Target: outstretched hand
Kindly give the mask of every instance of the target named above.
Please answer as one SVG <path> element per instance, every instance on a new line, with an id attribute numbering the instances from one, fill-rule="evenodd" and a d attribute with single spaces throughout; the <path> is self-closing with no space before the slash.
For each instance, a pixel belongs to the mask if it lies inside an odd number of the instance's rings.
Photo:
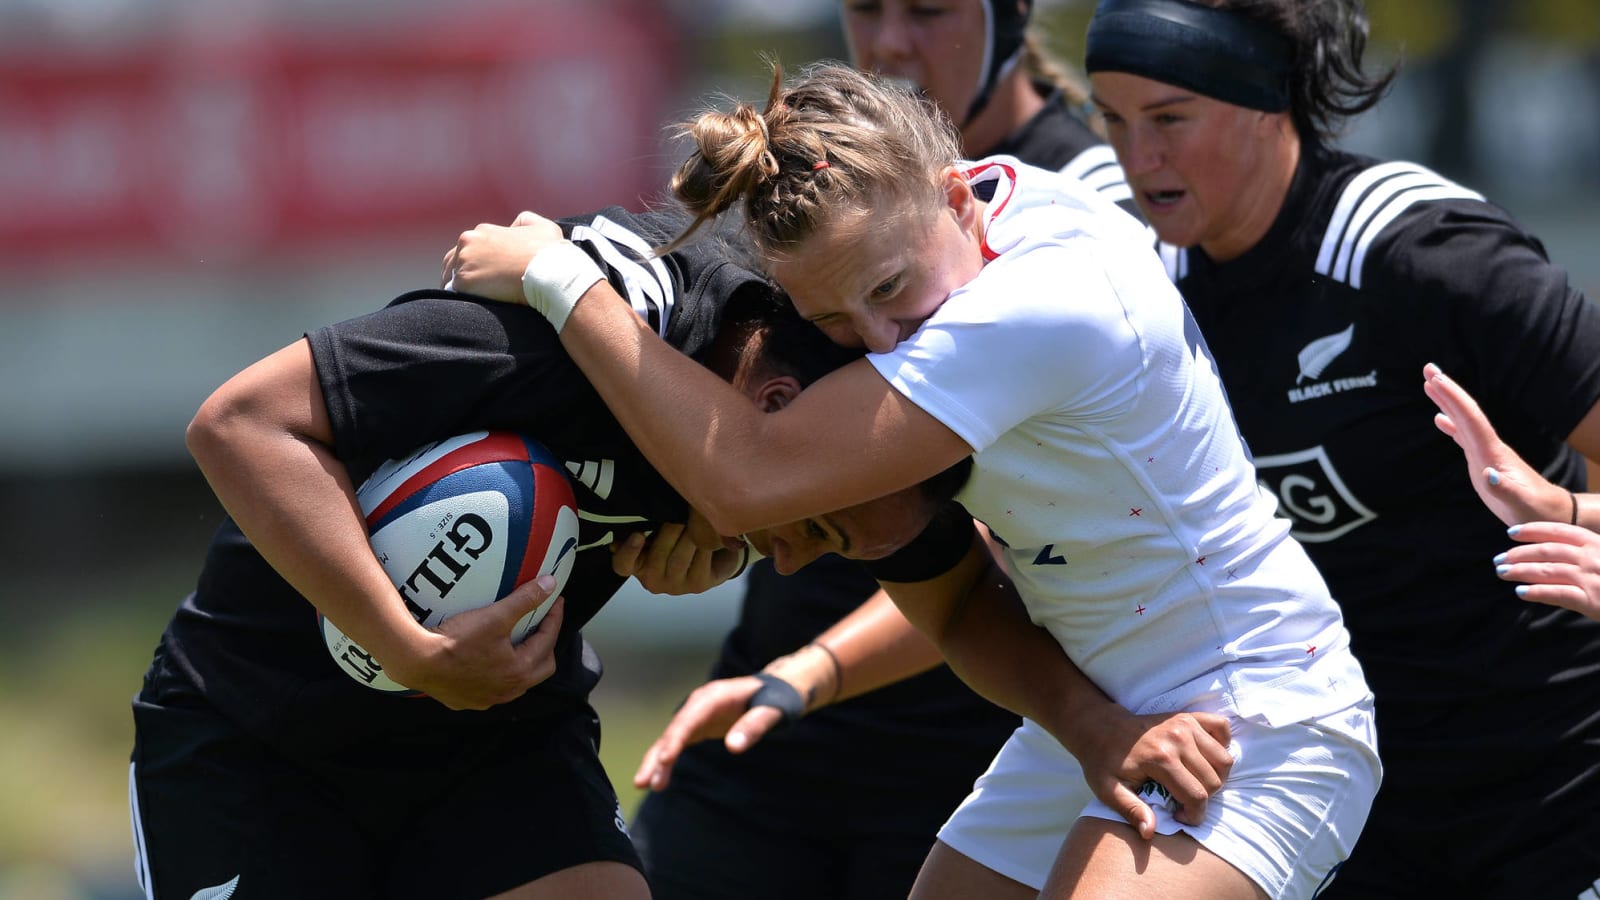
<path id="1" fill-rule="evenodd" d="M 1102 721 L 1080 727 L 1091 739 L 1072 748 L 1083 768 L 1085 778 L 1096 797 L 1121 814 L 1146 840 L 1155 837 L 1156 815 L 1139 793 L 1152 780 L 1165 789 L 1175 806 L 1174 817 L 1185 825 L 1203 822 L 1209 797 L 1223 785 L 1234 761 L 1229 749 L 1232 729 L 1227 718 L 1214 713 L 1192 712 L 1135 715 L 1112 703 Z"/>
<path id="2" fill-rule="evenodd" d="M 553 675 L 556 669 L 554 649 L 564 615 L 564 600 L 558 597 L 537 627 L 519 643 L 514 644 L 510 638 L 517 623 L 548 597 L 554 582 L 547 576 L 523 584 L 496 603 L 452 616 L 437 627 L 431 651 L 404 672 L 391 669 L 389 674 L 397 681 L 428 696 L 450 708 L 482 710 L 515 699 Z"/>
<path id="3" fill-rule="evenodd" d="M 1503 580 L 1524 583 L 1515 590 L 1521 599 L 1569 609 L 1591 618 L 1600 619 L 1600 535 L 1586 527 L 1555 522 L 1532 522 L 1510 529 L 1511 537 L 1524 543 L 1514 547 L 1495 559 L 1497 572 Z"/>
<path id="4" fill-rule="evenodd" d="M 725 736 L 725 744 L 732 753 L 743 752 L 760 740 L 782 721 L 782 713 L 776 708 L 768 706 L 749 707 L 750 698 L 763 686 L 753 675 L 710 681 L 695 689 L 675 714 L 662 733 L 645 752 L 633 780 L 635 787 L 661 791 L 669 783 L 672 768 L 685 747 L 698 741 Z"/>
<path id="5" fill-rule="evenodd" d="M 540 250 L 564 239 L 558 223 L 525 210 L 508 227 L 484 223 L 461 234 L 456 243 L 444 256 L 441 282 L 442 286 L 487 298 L 517 304 L 524 303 L 522 276 L 529 263 Z"/>
<path id="6" fill-rule="evenodd" d="M 1537 520 L 1566 521 L 1570 515 L 1571 498 L 1565 489 L 1550 482 L 1525 462 L 1515 451 L 1502 441 L 1475 399 L 1436 365 L 1430 363 L 1424 367 L 1424 391 L 1440 410 L 1434 421 L 1439 430 L 1451 437 L 1464 452 L 1473 488 L 1491 512 L 1509 526 Z"/>

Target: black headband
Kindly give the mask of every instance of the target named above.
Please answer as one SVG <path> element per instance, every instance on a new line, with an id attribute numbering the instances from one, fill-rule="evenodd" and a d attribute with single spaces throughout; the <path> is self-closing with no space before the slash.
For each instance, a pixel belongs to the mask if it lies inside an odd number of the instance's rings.
<path id="1" fill-rule="evenodd" d="M 1294 50 L 1288 38 L 1267 26 L 1231 11 L 1180 0 L 1101 0 L 1091 20 L 1087 35 L 1086 72 L 1109 71 L 1123 72 L 1182 87 L 1230 104 L 1270 112 L 1281 112 L 1289 107 L 1288 81 Z"/>

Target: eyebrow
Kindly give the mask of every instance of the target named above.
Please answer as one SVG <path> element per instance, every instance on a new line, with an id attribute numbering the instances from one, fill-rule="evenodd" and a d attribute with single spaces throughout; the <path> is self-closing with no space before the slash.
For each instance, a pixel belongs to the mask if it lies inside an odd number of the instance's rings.
<path id="1" fill-rule="evenodd" d="M 1194 101 L 1198 96 L 1192 93 L 1180 93 L 1175 95 L 1162 98 L 1139 106 L 1136 111 L 1144 112 L 1161 107 Z M 1108 104 L 1091 90 L 1090 100 L 1094 105 L 1103 109 L 1109 108 Z"/>

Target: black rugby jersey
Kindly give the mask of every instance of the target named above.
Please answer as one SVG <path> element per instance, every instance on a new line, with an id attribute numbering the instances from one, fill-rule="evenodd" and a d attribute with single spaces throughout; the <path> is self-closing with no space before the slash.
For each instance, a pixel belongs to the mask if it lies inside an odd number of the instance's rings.
<path id="1" fill-rule="evenodd" d="M 1531 236 L 1502 209 L 1425 168 L 1307 146 L 1283 209 L 1262 241 L 1240 258 L 1218 265 L 1198 249 L 1161 248 L 1169 268 L 1207 338 L 1260 477 L 1343 606 L 1353 646 L 1377 698 L 1379 744 L 1388 772 L 1385 790 L 1430 783 L 1446 790 L 1542 772 L 1543 784 L 1521 791 L 1529 803 L 1588 779 L 1591 798 L 1600 788 L 1600 755 L 1553 773 L 1545 763 L 1554 745 L 1600 742 L 1600 623 L 1562 609 L 1522 602 L 1495 574 L 1491 558 L 1511 545 L 1504 526 L 1474 494 L 1461 450 L 1432 424 L 1437 409 L 1422 391 L 1423 364 L 1435 361 L 1477 398 L 1505 441 L 1553 481 L 1577 490 L 1584 486 L 1583 460 L 1563 441 L 1600 397 L 1600 306 L 1581 295 Z M 1440 728 L 1439 714 L 1479 712 L 1472 733 Z M 1440 812 L 1431 806 L 1407 811 L 1423 820 Z"/>
<path id="2" fill-rule="evenodd" d="M 218 709 L 284 749 L 321 753 L 405 730 L 472 726 L 474 722 L 539 714 L 582 702 L 599 678 L 599 662 L 578 631 L 624 582 L 612 572 L 607 544 L 630 532 L 684 519 L 688 506 L 643 459 L 540 315 L 529 309 L 428 289 L 403 295 L 379 311 L 307 333 L 335 437 L 334 449 L 358 485 L 380 462 L 452 435 L 483 429 L 519 430 L 544 444 L 566 465 L 580 510 L 580 552 L 564 593 L 566 604 L 556 674 L 517 700 L 482 712 L 455 712 L 431 700 L 383 694 L 359 685 L 336 667 L 324 646 L 315 609 L 268 565 L 229 519 L 213 539 L 195 592 L 184 600 L 169 626 L 149 678 L 186 677 Z M 670 343 L 697 359 L 710 347 L 724 305 L 739 291 L 769 291 L 763 279 L 728 262 L 705 241 L 656 260 L 648 252 L 676 233 L 680 220 L 665 213 L 635 214 L 614 208 L 560 222 L 571 239 L 602 263 L 613 285 Z"/>

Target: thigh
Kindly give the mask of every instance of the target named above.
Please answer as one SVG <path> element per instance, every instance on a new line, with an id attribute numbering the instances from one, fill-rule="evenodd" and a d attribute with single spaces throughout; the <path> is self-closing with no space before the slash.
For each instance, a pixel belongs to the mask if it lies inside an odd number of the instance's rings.
<path id="1" fill-rule="evenodd" d="M 536 884 L 562 872 L 567 897 L 609 897 L 614 885 L 642 880 L 642 867 L 629 836 L 615 793 L 598 756 L 599 722 L 586 706 L 572 712 L 529 722 L 512 722 L 482 738 L 482 745 L 463 755 L 439 800 L 416 814 L 399 833 L 385 866 L 388 882 L 384 897 L 426 900 L 481 898 Z M 584 885 L 594 885 L 594 893 L 574 893 Z"/>
<path id="2" fill-rule="evenodd" d="M 941 829 L 937 838 L 949 850 L 1012 881 L 1038 888 L 1044 884 L 1067 833 L 1092 796 L 1077 761 L 1063 747 L 1035 723 L 1026 720 L 1004 744 L 986 772 L 975 783 L 974 788 Z"/>
<path id="3" fill-rule="evenodd" d="M 142 887 L 151 899 L 191 898 L 213 887 L 237 900 L 291 897 L 348 900 L 379 895 L 372 843 L 348 824 L 325 782 L 277 755 L 197 699 L 162 706 L 142 699 L 134 703 L 135 742 L 130 769 L 130 809 Z"/>
<path id="4" fill-rule="evenodd" d="M 711 803 L 692 792 L 671 785 L 664 791 L 650 794 L 642 801 L 631 830 L 642 855 L 654 900 L 744 900 L 755 896 L 768 900 L 795 900 L 837 896 L 841 864 L 823 840 L 788 829 L 781 811 L 735 809 Z"/>
<path id="5" fill-rule="evenodd" d="M 1151 840 L 1142 839 L 1131 825 L 1086 816 L 1073 828 L 1039 897 L 1043 900 L 1077 897 L 1095 898 L 1106 897 L 1190 898 L 1197 900 L 1212 898 L 1266 899 L 1269 895 L 1244 873 L 1184 833 L 1158 834 Z"/>
<path id="6" fill-rule="evenodd" d="M 1039 896 L 1038 889 L 1010 878 L 976 861 L 941 841 L 936 841 L 916 880 L 910 895 L 910 900 L 963 900 L 980 897 L 986 900 L 1031 900 Z"/>

